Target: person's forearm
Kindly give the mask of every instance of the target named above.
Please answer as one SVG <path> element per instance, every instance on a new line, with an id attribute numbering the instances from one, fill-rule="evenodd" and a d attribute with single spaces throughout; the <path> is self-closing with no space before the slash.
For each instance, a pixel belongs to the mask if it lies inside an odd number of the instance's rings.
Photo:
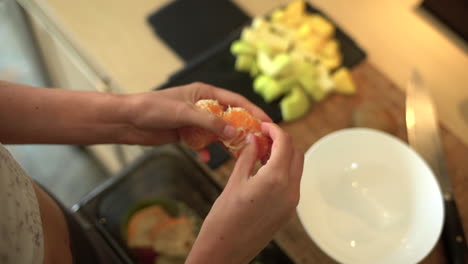
<path id="1" fill-rule="evenodd" d="M 73 144 L 116 143 L 126 143 L 126 136 L 132 128 L 129 121 L 129 106 L 125 96 L 97 92 L 79 91 L 72 91 L 32 87 L 0 81 L 0 143 L 30 143 Z"/>

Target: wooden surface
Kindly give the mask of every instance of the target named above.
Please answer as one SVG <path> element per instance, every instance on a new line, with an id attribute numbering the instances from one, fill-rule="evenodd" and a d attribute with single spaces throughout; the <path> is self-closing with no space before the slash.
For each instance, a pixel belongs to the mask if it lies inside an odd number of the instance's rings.
<path id="1" fill-rule="evenodd" d="M 310 2 L 324 11 L 364 48 L 368 52 L 369 60 L 402 89 L 411 69 L 416 66 L 425 77 L 435 97 L 435 102 L 443 124 L 468 144 L 468 90 L 465 86 L 468 82 L 468 45 L 435 22 L 422 11 L 416 7 L 421 0 L 358 0 L 351 3 L 347 0 L 311 0 Z M 61 33 L 77 50 L 82 57 L 96 68 L 99 73 L 116 91 L 129 93 L 149 90 L 164 82 L 169 75 L 183 66 L 183 62 L 155 35 L 145 19 L 150 14 L 171 0 L 142 0 L 138 1 L 118 0 L 89 0 L 73 1 L 51 0 L 17 0 L 25 6 L 32 3 L 44 12 Z M 265 14 L 271 10 L 288 2 L 288 0 L 233 0 L 252 16 Z"/>
<path id="2" fill-rule="evenodd" d="M 353 69 L 353 76 L 358 86 L 358 94 L 351 96 L 333 95 L 315 106 L 307 116 L 301 120 L 294 122 L 280 124 L 284 129 L 293 136 L 295 145 L 304 152 L 316 141 L 322 137 L 334 131 L 352 126 L 352 112 L 364 102 L 373 102 L 382 107 L 384 111 L 389 111 L 394 118 L 394 134 L 403 140 L 407 141 L 404 115 L 405 109 L 403 92 L 398 88 L 369 62 L 364 62 Z M 468 148 L 456 137 L 442 127 L 442 140 L 446 154 L 449 171 L 454 186 L 455 198 L 458 204 L 466 235 L 468 231 L 468 184 Z M 334 262 L 321 251 L 317 247 L 305 233 L 297 217 L 294 217 L 277 235 L 275 239 L 278 243 L 290 256 L 297 263 L 332 263 Z M 440 242 L 423 263 L 446 263 L 444 252 Z M 219 183 L 226 183 L 235 162 L 231 160 L 216 170 Z"/>

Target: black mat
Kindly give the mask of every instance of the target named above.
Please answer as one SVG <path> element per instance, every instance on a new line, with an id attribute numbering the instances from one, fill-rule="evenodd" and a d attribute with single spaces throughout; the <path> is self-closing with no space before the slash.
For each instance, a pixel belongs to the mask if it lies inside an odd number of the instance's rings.
<path id="1" fill-rule="evenodd" d="M 468 0 L 423 0 L 422 7 L 437 18 L 451 29 L 462 38 L 466 41 L 468 41 Z"/>
<path id="2" fill-rule="evenodd" d="M 176 0 L 155 12 L 148 17 L 148 21 L 158 36 L 177 54 L 186 62 L 192 60 L 200 54 L 217 44 L 224 39 L 233 31 L 246 24 L 251 19 L 243 11 L 229 0 Z"/>

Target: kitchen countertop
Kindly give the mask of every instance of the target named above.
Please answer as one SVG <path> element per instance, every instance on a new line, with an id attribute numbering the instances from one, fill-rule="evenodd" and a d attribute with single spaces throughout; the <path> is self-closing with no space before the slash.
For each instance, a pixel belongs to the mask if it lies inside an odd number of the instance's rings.
<path id="1" fill-rule="evenodd" d="M 415 8 L 420 0 L 383 0 L 379 1 L 362 0 L 350 2 L 345 0 L 315 0 L 311 3 L 323 10 L 366 50 L 370 61 L 403 90 L 411 68 L 417 67 L 426 79 L 434 95 L 435 101 L 442 123 L 468 144 L 468 69 L 468 45 L 442 27 L 433 22 L 424 12 Z M 34 4 L 44 11 L 70 42 L 79 49 L 78 51 L 86 60 L 99 69 L 103 76 L 123 92 L 136 92 L 147 91 L 164 82 L 169 75 L 182 67 L 183 63 L 164 43 L 157 38 L 146 21 L 146 17 L 160 7 L 169 2 L 168 0 L 142 0 L 135 2 L 124 0 L 100 0 L 63 1 L 57 0 L 20 0 L 19 2 Z M 287 2 L 286 0 L 261 0 L 257 1 L 235 0 L 250 15 L 265 14 L 270 10 Z"/>

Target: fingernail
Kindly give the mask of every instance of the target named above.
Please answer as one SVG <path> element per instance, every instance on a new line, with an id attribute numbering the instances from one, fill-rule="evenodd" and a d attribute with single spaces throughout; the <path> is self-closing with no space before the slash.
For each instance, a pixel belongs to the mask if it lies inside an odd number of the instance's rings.
<path id="1" fill-rule="evenodd" d="M 254 135 L 252 134 L 248 134 L 247 138 L 246 139 L 246 143 L 248 144 L 252 142 L 253 142 L 254 138 Z"/>
<path id="2" fill-rule="evenodd" d="M 233 126 L 229 125 L 225 126 L 225 127 L 223 131 L 224 138 L 228 139 L 232 138 L 236 136 L 236 130 Z"/>

